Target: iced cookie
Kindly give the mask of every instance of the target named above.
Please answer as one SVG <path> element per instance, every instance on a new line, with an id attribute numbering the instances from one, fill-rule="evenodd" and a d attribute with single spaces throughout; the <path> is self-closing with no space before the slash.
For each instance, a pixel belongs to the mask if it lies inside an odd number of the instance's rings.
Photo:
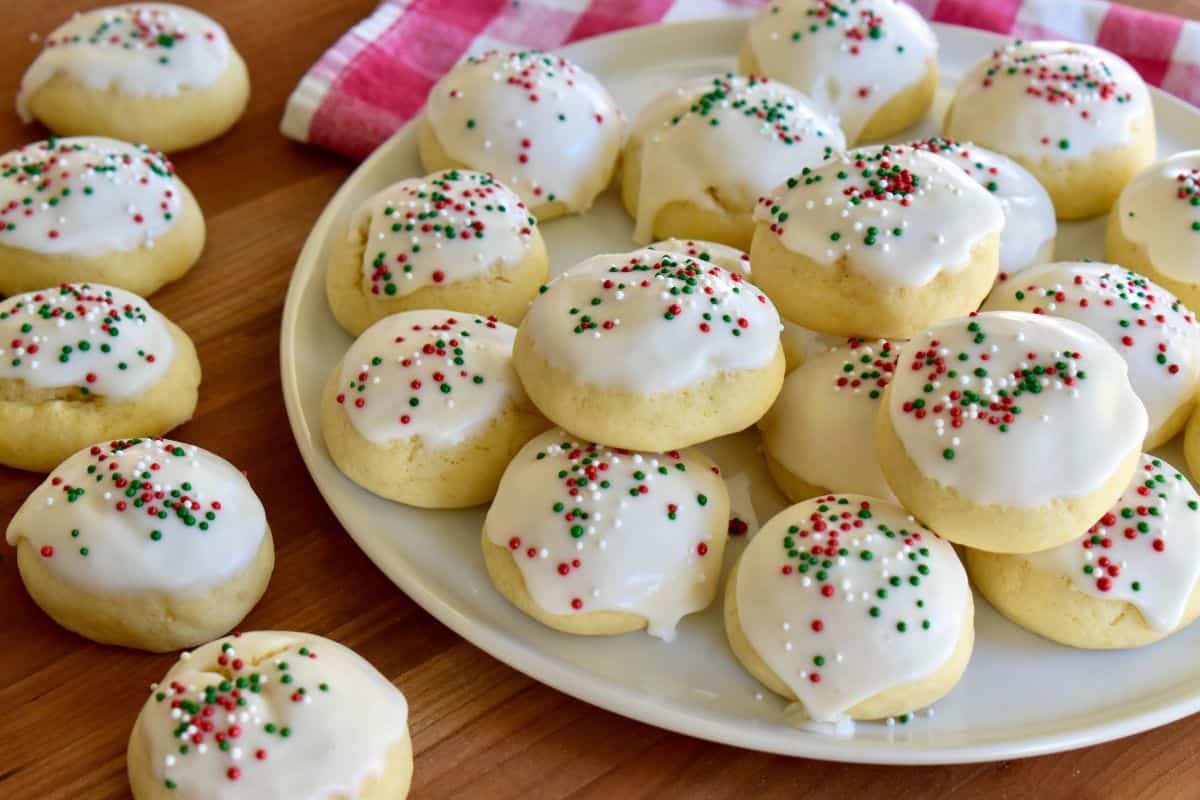
<path id="1" fill-rule="evenodd" d="M 646 249 L 629 253 L 599 255 L 586 260 L 545 286 L 519 327 L 514 348 L 514 365 L 531 399 L 550 420 L 578 436 L 612 446 L 653 451 L 677 449 L 741 430 L 757 422 L 778 395 L 784 372 L 784 358 L 779 341 L 780 318 L 771 302 L 742 276 L 705 261 Z"/>
<path id="2" fill-rule="evenodd" d="M 548 274 L 547 252 L 536 222 L 518 196 L 488 174 L 453 169 L 396 183 L 368 199 L 353 215 L 346 234 L 337 245 L 326 273 L 327 299 L 340 325 L 355 337 L 381 318 L 402 311 L 431 308 L 491 316 L 510 324 L 517 324 Z"/>
<path id="3" fill-rule="evenodd" d="M 676 237 L 712 240 L 748 249 L 754 228 L 753 212 L 757 198 L 793 174 L 846 147 L 841 131 L 801 93 L 780 82 L 757 76 L 744 77 L 727 74 L 697 79 L 651 100 L 638 117 L 622 157 L 621 194 L 623 204 L 635 221 L 634 241 L 645 243 L 656 237 Z"/>
<path id="4" fill-rule="evenodd" d="M 937 40 L 929 26 L 913 8 L 895 0 L 776 0 L 763 6 L 752 20 L 737 61 L 742 73 L 759 73 L 787 83 L 812 98 L 818 106 L 835 114 L 850 143 L 881 140 L 914 124 L 929 110 L 938 86 Z"/>
<path id="5" fill-rule="evenodd" d="M 95 134 L 144 143 L 165 153 L 195 146 L 224 134 L 242 114 L 249 98 L 249 80 L 245 64 L 218 22 L 187 7 L 164 3 L 131 3 L 78 13 L 46 37 L 44 47 L 22 78 L 17 99 L 17 111 L 26 123 L 37 119 L 59 135 Z"/>
<path id="6" fill-rule="evenodd" d="M 273 569 L 274 550 L 263 507 L 243 474 L 222 458 L 200 448 L 164 439 L 129 439 L 90 446 L 69 457 L 25 500 L 6 530 L 8 543 L 16 547 L 19 572 L 32 599 L 60 625 L 94 641 L 159 652 L 194 646 L 226 632 L 238 624 L 262 597 Z"/>
<path id="7" fill-rule="evenodd" d="M 764 525 L 750 542 L 728 579 L 723 619 L 729 644 L 743 667 L 773 692 L 801 704 L 810 718 L 821 721 L 882 719 L 910 712 L 938 701 L 956 685 L 967 665 L 974 643 L 973 604 L 965 573 L 952 547 L 894 503 L 853 494 L 816 497 L 783 510 Z"/>
<path id="8" fill-rule="evenodd" d="M 349 479 L 382 497 L 423 508 L 461 508 L 490 501 L 508 461 L 529 439 L 550 426 L 529 401 L 512 366 L 513 328 L 495 320 L 442 310 L 404 312 L 380 320 L 362 334 L 331 373 L 322 398 L 321 425 L 323 438 L 334 462 Z"/>
<path id="9" fill-rule="evenodd" d="M 1129 64 L 1114 54 L 1090 45 L 1056 41 L 1016 41 L 985 56 L 966 72 L 945 118 L 945 136 L 975 143 L 1013 158 L 1032 173 L 1050 194 L 1059 219 L 1079 219 L 1107 212 L 1129 179 L 1155 159 L 1155 124 L 1149 93 L 1142 79 Z"/>
<path id="10" fill-rule="evenodd" d="M 489 52 L 462 60 L 437 82 L 430 92 L 418 134 L 420 157 L 428 172 L 459 167 L 491 173 L 521 197 L 536 218 L 543 222 L 563 214 L 585 212 L 612 180 L 622 144 L 624 117 L 611 96 L 595 77 L 561 56 L 534 50 L 515 52 Z"/>
<path id="11" fill-rule="evenodd" d="M 76 137 L 37 142 L 0 156 L 0 293 L 9 295 L 73 281 L 106 283 L 146 296 L 188 271 L 199 257 L 205 241 L 205 223 L 195 200 L 165 157 L 143 146 L 97 137 Z"/>
<path id="12" fill-rule="evenodd" d="M 507 467 L 484 524 L 482 545 L 488 573 L 499 592 L 524 613 L 556 630 L 583 635 L 609 635 L 644 629 L 652 636 L 671 641 L 680 618 L 708 607 L 716 594 L 729 522 L 729 498 L 717 466 L 697 451 L 635 452 L 584 442 L 561 430 L 551 430 L 530 441 Z"/>
<path id="13" fill-rule="evenodd" d="M 845 336 L 905 339 L 938 320 L 975 311 L 998 275 L 1000 234 L 1005 224 L 1001 203 L 949 159 L 901 144 L 853 151 L 789 179 L 759 201 L 751 258 L 754 278 L 788 320 L 808 328 Z"/>
<path id="14" fill-rule="evenodd" d="M 95 442 L 139 435 L 160 435 L 189 420 L 195 410 L 201 373 L 195 349 L 188 335 L 137 295 L 110 286 L 67 283 L 59 287 L 0 299 L 0 464 L 35 471 L 49 471 L 80 448 Z"/>
<path id="15" fill-rule="evenodd" d="M 1009 555 L 967 550 L 966 563 L 971 579 L 990 604 L 1016 624 L 1054 641 L 1074 647 L 1100 649 L 1139 647 L 1159 640 L 1190 624 L 1200 613 L 1200 592 L 1196 592 L 1200 569 L 1200 497 L 1186 478 L 1168 463 L 1152 455 L 1143 455 L 1131 482 L 1111 509 L 1082 534 L 1052 549 L 1024 555 Z"/>
<path id="16" fill-rule="evenodd" d="M 1072 320 L 1018 312 L 994 311 L 938 323 L 902 346 L 897 367 L 876 420 L 876 446 L 886 480 L 903 506 L 955 543 L 993 552 L 1028 553 L 1065 544 L 1095 522 L 1123 491 L 1135 469 L 1147 431 L 1147 413 L 1130 382 L 1125 361 L 1100 335 Z"/>
<path id="17" fill-rule="evenodd" d="M 153 685 L 134 725 L 127 749 L 128 776 L 134 800 L 264 800 L 271 797 L 293 800 L 401 800 L 408 795 L 413 769 L 412 747 L 408 729 L 408 706 L 403 694 L 362 657 L 338 643 L 312 634 L 259 630 L 221 638 L 182 656 L 158 684 Z"/>
<path id="18" fill-rule="evenodd" d="M 1131 385 L 1148 412 L 1148 432 L 1143 448 L 1151 449 L 1173 438 L 1189 420 L 1200 383 L 1200 330 L 1192 312 L 1182 305 L 1171 293 L 1138 274 L 1111 264 L 1079 262 L 1061 262 L 1032 267 L 996 289 L 982 309 L 1021 311 L 1069 319 L 1082 324 L 1099 334 L 1126 360 Z"/>

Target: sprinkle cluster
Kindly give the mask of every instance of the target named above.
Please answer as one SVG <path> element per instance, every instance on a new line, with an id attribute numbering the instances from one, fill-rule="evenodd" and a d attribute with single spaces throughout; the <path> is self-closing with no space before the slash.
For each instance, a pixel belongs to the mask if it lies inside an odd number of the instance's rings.
<path id="1" fill-rule="evenodd" d="M 921 150 L 945 157 L 958 156 L 950 160 L 961 168 L 977 183 L 992 193 L 1002 190 L 998 182 L 999 170 L 996 166 L 988 164 L 972 155 L 970 148 L 966 143 L 940 137 L 932 137 L 927 139 L 911 142 L 908 146 L 914 149 Z"/>
<path id="2" fill-rule="evenodd" d="M 850 338 L 845 348 L 837 348 L 846 354 L 833 382 L 835 392 L 846 391 L 856 392 L 865 388 L 868 397 L 873 400 L 879 399 L 894 373 L 899 356 L 899 349 L 890 342 L 868 343 L 860 339 Z"/>
<path id="3" fill-rule="evenodd" d="M 760 130 L 773 139 L 787 145 L 804 142 L 804 128 L 810 126 L 812 120 L 806 115 L 797 119 L 797 106 L 789 93 L 781 92 L 773 96 L 760 91 L 770 84 L 769 78 L 753 75 L 744 78 L 727 73 L 711 80 L 711 88 L 696 98 L 687 110 L 671 119 L 671 125 L 677 125 L 686 119 L 695 117 L 705 120 L 707 125 L 714 128 L 720 126 L 724 115 L 738 115 L 760 121 Z M 814 127 L 814 134 L 822 139 L 826 133 L 819 127 Z M 833 155 L 833 147 L 826 146 L 825 157 Z"/>
<path id="4" fill-rule="evenodd" d="M 124 7 L 108 9 L 91 33 L 86 35 L 73 34 L 46 38 L 45 47 L 50 48 L 84 44 L 101 47 L 126 50 L 151 50 L 158 53 L 157 62 L 162 65 L 170 64 L 172 50 L 176 44 L 186 39 L 190 34 L 177 24 L 176 15 L 168 10 L 142 5 L 132 5 Z M 208 30 L 198 34 L 210 41 L 216 38 L 215 30 Z"/>
<path id="5" fill-rule="evenodd" d="M 1178 185 L 1175 190 L 1175 197 L 1178 201 L 1196 209 L 1195 218 L 1188 223 L 1189 230 L 1200 234 L 1200 166 L 1191 168 L 1179 170 L 1175 177 Z M 1129 212 L 1132 217 L 1133 212 Z"/>

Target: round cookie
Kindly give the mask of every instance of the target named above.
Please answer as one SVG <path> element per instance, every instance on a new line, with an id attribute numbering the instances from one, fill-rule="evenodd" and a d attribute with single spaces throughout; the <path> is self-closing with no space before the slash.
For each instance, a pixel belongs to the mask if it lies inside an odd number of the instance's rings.
<path id="1" fill-rule="evenodd" d="M 723 622 L 730 647 L 743 666 L 772 692 L 801 703 L 808 716 L 816 721 L 867 720 L 898 716 L 929 705 L 946 695 L 960 679 L 974 647 L 974 610 L 967 577 L 951 545 L 921 525 L 901 507 L 890 502 L 853 494 L 816 497 L 785 509 L 766 523 L 749 543 L 727 581 Z"/>
<path id="2" fill-rule="evenodd" d="M 143 146 L 97 137 L 76 137 L 36 142 L 0 156 L 0 294 L 10 295 L 74 281 L 110 284 L 145 296 L 186 273 L 200 256 L 205 240 L 205 223 L 195 200 L 165 157 Z"/>
<path id="3" fill-rule="evenodd" d="M 1156 146 L 1154 117 L 1148 89 L 1134 68 L 1113 53 L 1089 45 L 1058 41 L 1015 41 L 979 60 L 963 77 L 945 118 L 945 136 L 971 142 L 1011 157 L 1031 172 L 1050 194 L 1059 219 L 1080 219 L 1106 213 L 1130 178 L 1154 160 Z"/>
<path id="4" fill-rule="evenodd" d="M 190 8 L 166 3 L 131 3 L 78 13 L 46 37 L 44 47 L 22 78 L 17 99 L 17 111 L 26 124 L 36 119 L 60 135 L 96 134 L 143 143 L 165 153 L 196 146 L 224 134 L 243 113 L 250 95 L 247 68 L 222 27 L 212 19 Z"/>
<path id="5" fill-rule="evenodd" d="M 760 76 L 741 77 L 729 74 L 697 79 L 651 100 L 637 118 L 622 157 L 621 198 L 626 209 L 635 221 L 634 240 L 642 244 L 656 237 L 679 237 L 712 240 L 747 249 L 754 231 L 753 213 L 757 198 L 793 174 L 846 147 L 841 130 L 799 92 L 786 85 Z"/>
<path id="6" fill-rule="evenodd" d="M 585 212 L 613 179 L 622 143 L 624 123 L 622 113 L 607 90 L 592 75 L 561 56 L 534 50 L 515 52 L 492 51 L 463 59 L 433 85 L 418 132 L 419 154 L 427 172 L 459 167 L 492 173 L 520 196 L 536 218 L 543 222 L 564 214 Z"/>
<path id="7" fill-rule="evenodd" d="M 999 241 L 1005 218 L 999 202 L 958 167 L 941 156 L 900 144 L 856 151 L 827 160 L 823 165 L 800 173 L 759 200 L 751 257 L 755 280 L 790 321 L 820 331 L 847 336 L 906 339 L 937 320 L 971 312 L 983 300 L 998 275 Z"/>
<path id="8" fill-rule="evenodd" d="M 1148 413 L 1148 432 L 1143 447 L 1150 450 L 1173 438 L 1189 420 L 1200 385 L 1200 329 L 1192 313 L 1166 290 L 1134 272 L 1110 264 L 1079 262 L 1060 262 L 1033 267 L 996 289 L 982 307 L 986 311 L 1002 310 L 1021 311 L 1069 319 L 1087 326 L 1107 341 L 1127 361 L 1129 381 Z"/>
<path id="9" fill-rule="evenodd" d="M 817 105 L 836 115 L 850 143 L 883 140 L 917 122 L 930 109 L 938 86 L 937 40 L 929 26 L 913 8 L 895 0 L 849 0 L 845 4 L 825 0 L 774 0 L 761 7 L 750 23 L 748 34 L 738 54 L 739 71 L 763 74 L 793 86 L 813 99 Z"/>
<path id="10" fill-rule="evenodd" d="M 1140 647 L 1157 641 L 1192 623 L 1200 614 L 1200 497 L 1186 478 L 1165 461 L 1149 454 L 1143 455 L 1131 483 L 1110 510 L 1081 535 L 1055 548 L 1031 554 L 1009 555 L 968 550 L 965 561 L 972 581 L 992 606 L 1016 624 L 1042 636 L 1073 647 L 1099 649 Z"/>
<path id="11" fill-rule="evenodd" d="M 64 284 L 59 287 L 0 299 L 0 464 L 38 472 L 49 471 L 79 449 L 94 442 L 143 435 L 161 435 L 190 419 L 196 406 L 201 373 L 195 349 L 188 335 L 138 296 L 113 286 Z"/>
<path id="12" fill-rule="evenodd" d="M 888 341 L 869 342 L 855 341 L 814 356 L 789 374 L 771 411 L 759 422 L 769 473 L 792 503 L 829 492 L 853 492 L 895 501 L 883 476 L 875 450 L 874 423 L 883 393 L 891 378 L 900 349 Z"/>
<path id="13" fill-rule="evenodd" d="M 430 308 L 489 315 L 509 324 L 517 324 L 548 274 L 548 258 L 540 230 L 519 197 L 489 175 L 469 171 L 451 170 L 397 182 L 367 200 L 353 215 L 346 235 L 338 242 L 326 273 L 327 298 L 335 317 L 345 330 L 355 337 L 384 316 L 408 310 Z"/>
<path id="14" fill-rule="evenodd" d="M 779 342 L 779 316 L 770 301 L 743 277 L 711 263 L 646 249 L 629 253 L 592 256 L 550 282 L 532 304 L 517 333 L 513 354 L 515 368 L 532 400 L 549 420 L 582 438 L 616 447 L 657 452 L 681 448 L 745 429 L 763 416 L 779 392 L 784 373 L 784 357 Z"/>
<path id="15" fill-rule="evenodd" d="M 307 633 L 261 631 L 236 634 L 209 643 L 182 656 L 151 691 L 134 724 L 127 750 L 127 770 L 134 800 L 233 800 L 354 798 L 358 800 L 401 800 L 408 795 L 413 771 L 412 747 L 408 729 L 408 706 L 404 695 L 360 655 L 334 641 Z"/>
<path id="16" fill-rule="evenodd" d="M 389 316 L 372 325 L 355 342 L 331 373 L 324 390 L 321 411 L 321 433 L 334 463 L 349 479 L 384 498 L 424 508 L 462 508 L 490 501 L 509 459 L 532 437 L 550 426 L 527 399 L 512 365 L 513 328 L 498 321 L 444 310 L 419 310 Z"/>
<path id="17" fill-rule="evenodd" d="M 507 467 L 484 523 L 482 545 L 489 576 L 499 592 L 524 613 L 556 630 L 583 635 L 609 635 L 644 629 L 649 635 L 671 641 L 680 618 L 708 607 L 717 591 L 729 522 L 729 496 L 715 464 L 698 451 L 632 452 L 584 442 L 561 430 L 551 430 L 530 441 Z"/>
<path id="18" fill-rule="evenodd" d="M 1200 149 L 1175 155 L 1144 170 L 1127 185 L 1114 205 L 1106 226 L 1106 258 L 1145 275 L 1173 292 L 1191 308 L 1200 308 Z"/>
<path id="19" fill-rule="evenodd" d="M 1147 432 L 1147 412 L 1130 384 L 1125 361 L 1104 339 L 1090 329 L 1071 320 L 1017 312 L 993 311 L 939 322 L 902 346 L 897 368 L 876 420 L 876 445 L 884 475 L 902 505 L 953 542 L 992 552 L 1024 553 L 1047 549 L 1071 540 L 1101 516 L 1125 488 L 1134 470 Z"/>
<path id="20" fill-rule="evenodd" d="M 222 458 L 200 448 L 164 439 L 129 439 L 90 446 L 69 457 L 24 502 L 7 528 L 7 542 L 16 547 L 19 572 L 32 599 L 60 625 L 94 641 L 159 652 L 196 645 L 231 630 L 258 602 L 265 590 L 274 564 L 273 543 L 262 505 L 242 473 Z"/>

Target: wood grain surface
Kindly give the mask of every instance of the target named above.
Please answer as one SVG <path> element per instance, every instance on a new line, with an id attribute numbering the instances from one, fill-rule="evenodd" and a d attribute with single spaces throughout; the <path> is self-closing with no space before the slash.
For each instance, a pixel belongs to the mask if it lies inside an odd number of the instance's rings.
<path id="1" fill-rule="evenodd" d="M 254 91 L 247 116 L 226 137 L 173 159 L 206 213 L 210 236 L 202 260 L 186 278 L 154 295 L 153 304 L 186 329 L 198 345 L 204 373 L 196 419 L 171 435 L 218 452 L 244 469 L 265 503 L 278 550 L 275 574 L 265 598 L 241 628 L 302 630 L 329 636 L 357 650 L 403 689 L 409 699 L 416 758 L 414 798 L 686 797 L 691 798 L 957 797 L 1200 797 L 1200 715 L 1132 738 L 1071 753 L 993 764 L 914 768 L 843 765 L 777 757 L 709 743 L 656 729 L 603 711 L 542 686 L 459 639 L 395 588 L 353 544 L 324 505 L 303 466 L 285 418 L 279 378 L 278 332 L 285 290 L 299 249 L 324 204 L 355 165 L 349 161 L 284 139 L 277 131 L 286 97 L 305 70 L 345 30 L 371 11 L 375 0 L 193 0 L 192 4 L 222 22 L 249 63 Z M 0 545 L 0 799 L 128 797 L 124 763 L 127 736 L 150 683 L 161 677 L 175 658 L 95 645 L 56 626 L 33 604 L 21 586 L 12 549 Z M 45 131 L 20 125 L 10 105 L 22 72 L 38 50 L 30 33 L 45 34 L 72 12 L 95 4 L 79 0 L 1 0 L 0 18 L 0 152 L 41 137 Z M 0 526 L 7 521 L 41 476 L 0 468 Z M 1200 18 L 1200 0 L 1144 0 L 1135 4 Z M 1013 680 L 1037 680 L 1033 670 Z"/>

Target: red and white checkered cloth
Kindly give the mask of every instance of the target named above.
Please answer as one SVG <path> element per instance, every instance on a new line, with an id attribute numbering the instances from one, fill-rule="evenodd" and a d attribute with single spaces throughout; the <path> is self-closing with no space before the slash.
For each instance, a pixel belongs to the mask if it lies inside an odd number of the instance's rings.
<path id="1" fill-rule="evenodd" d="M 349 31 L 311 68 L 290 97 L 281 127 L 284 135 L 361 159 L 419 112 L 436 80 L 463 56 L 493 49 L 552 49 L 596 34 L 663 21 L 749 15 L 765 0 L 384 0 L 374 13 Z M 908 0 L 925 18 L 1030 39 L 1064 39 L 1095 44 L 1124 56 L 1151 84 L 1200 106 L 1200 23 L 1097 0 Z"/>

